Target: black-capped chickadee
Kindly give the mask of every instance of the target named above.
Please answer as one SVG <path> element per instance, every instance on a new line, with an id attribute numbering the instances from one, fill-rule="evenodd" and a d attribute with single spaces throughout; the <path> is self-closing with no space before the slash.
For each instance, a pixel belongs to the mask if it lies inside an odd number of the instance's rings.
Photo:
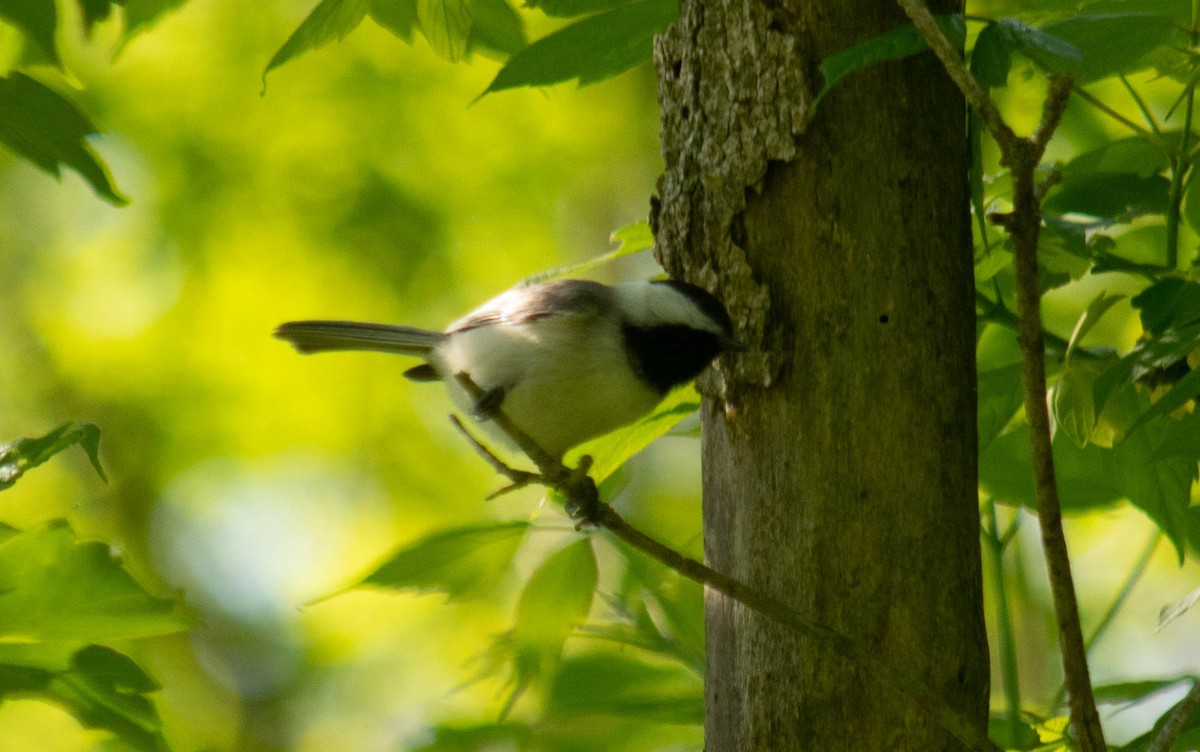
<path id="1" fill-rule="evenodd" d="M 280 324 L 274 335 L 290 342 L 301 354 L 339 350 L 370 350 L 416 356 L 426 361 L 403 374 L 413 381 L 444 381 L 455 402 L 482 420 L 498 409 L 556 460 L 573 446 L 632 422 L 650 412 L 672 388 L 696 378 L 720 352 L 745 349 L 733 334 L 731 319 L 719 300 L 695 285 L 674 281 L 634 281 L 611 286 L 584 280 L 563 280 L 517 287 L 499 295 L 449 326 L 443 333 L 402 326 L 340 321 L 302 321 Z M 484 392 L 478 400 L 472 400 L 454 376 L 465 372 Z"/>

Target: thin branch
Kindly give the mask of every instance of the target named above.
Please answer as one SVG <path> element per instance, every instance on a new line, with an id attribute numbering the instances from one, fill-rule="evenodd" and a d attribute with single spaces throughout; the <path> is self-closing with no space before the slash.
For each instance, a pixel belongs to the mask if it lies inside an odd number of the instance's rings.
<path id="1" fill-rule="evenodd" d="M 548 454 L 500 410 L 489 412 L 488 418 L 534 462 L 539 472 L 535 474 L 509 467 L 469 433 L 460 420 L 452 417 L 453 424 L 468 437 L 473 446 L 497 472 L 510 479 L 514 484 L 497 493 L 503 493 L 521 483 L 537 482 L 566 496 L 565 510 L 582 526 L 592 526 L 604 530 L 683 576 L 720 593 L 802 635 L 826 646 L 842 657 L 865 669 L 887 686 L 921 709 L 966 747 L 977 752 L 1002 752 L 999 748 L 961 714 L 949 708 L 942 699 L 921 682 L 877 658 L 872 648 L 802 614 L 767 594 L 680 553 L 645 534 L 627 522 L 616 510 L 601 500 L 594 482 L 587 473 L 591 465 L 590 457 L 583 457 L 576 469 L 569 468 Z M 473 399 L 484 393 L 464 372 L 455 377 Z"/>
<path id="2" fill-rule="evenodd" d="M 1158 735 L 1153 740 L 1145 752 L 1170 752 L 1176 740 L 1186 725 L 1191 719 L 1200 705 L 1200 681 L 1196 681 L 1186 696 L 1176 705 L 1159 731 Z"/>
<path id="3" fill-rule="evenodd" d="M 963 93 L 969 105 L 977 111 L 1001 149 L 1002 163 L 1011 169 L 1013 185 L 1013 211 L 1003 219 L 1013 241 L 1019 340 L 1022 356 L 1025 413 L 1030 427 L 1031 449 L 1038 503 L 1038 515 L 1059 634 L 1061 655 L 1068 689 L 1071 724 L 1082 752 L 1103 752 L 1107 749 L 1091 683 L 1056 482 L 1046 390 L 1045 345 L 1041 321 L 1037 250 L 1042 217 L 1034 173 L 1049 141 L 1061 121 L 1074 84 L 1069 76 L 1052 76 L 1040 124 L 1030 138 L 1018 138 L 1002 119 L 994 104 L 968 70 L 960 54 L 936 24 L 923 0 L 897 0 Z"/>
<path id="4" fill-rule="evenodd" d="M 1004 153 L 1010 152 L 1012 144 L 1019 139 L 1004 120 L 984 89 L 972 76 L 963 61 L 961 52 L 942 32 L 924 0 L 896 0 L 920 32 L 928 45 L 941 62 L 949 75 L 963 94 L 969 106 L 978 113 L 984 124 Z"/>

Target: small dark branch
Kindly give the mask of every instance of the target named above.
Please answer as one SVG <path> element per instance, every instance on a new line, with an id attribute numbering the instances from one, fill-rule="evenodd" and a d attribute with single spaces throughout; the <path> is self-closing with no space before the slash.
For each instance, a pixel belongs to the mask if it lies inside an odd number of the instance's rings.
<path id="1" fill-rule="evenodd" d="M 1007 153 L 1018 138 L 1002 117 L 982 86 L 976 81 L 965 64 L 961 52 L 945 35 L 935 21 L 924 0 L 896 0 L 920 32 L 925 41 L 942 63 L 946 71 L 963 94 L 969 106 L 978 113 L 988 131 L 1000 146 L 1002 153 Z"/>
<path id="2" fill-rule="evenodd" d="M 1200 681 L 1194 681 L 1193 686 L 1186 696 L 1172 709 L 1166 721 L 1145 752 L 1169 752 L 1180 734 L 1200 705 Z"/>
<path id="3" fill-rule="evenodd" d="M 1037 491 L 1039 520 L 1058 626 L 1072 725 L 1081 752 L 1103 752 L 1107 749 L 1091 685 L 1055 477 L 1046 389 L 1045 346 L 1041 321 L 1037 252 L 1041 222 L 1040 195 L 1033 176 L 1048 143 L 1061 121 L 1074 84 L 1069 76 L 1052 76 L 1041 122 L 1030 138 L 1018 138 L 1006 124 L 983 88 L 974 80 L 958 51 L 938 28 L 924 0 L 897 0 L 963 93 L 968 103 L 980 116 L 1001 150 L 1001 162 L 1011 170 L 1013 183 L 1013 211 L 995 220 L 1009 231 L 1014 249 L 1019 343 L 1022 353 L 1025 409 L 1031 432 L 1032 457 Z"/>
<path id="4" fill-rule="evenodd" d="M 967 748 L 979 752 L 1001 752 L 1000 748 L 922 683 L 877 658 L 871 648 L 827 626 L 805 617 L 790 607 L 762 592 L 679 553 L 632 526 L 612 507 L 599 499 L 598 492 L 590 476 L 591 458 L 584 456 L 573 470 L 547 453 L 505 415 L 501 408 L 489 413 L 488 418 L 520 448 L 538 467 L 538 474 L 511 468 L 471 435 L 459 419 L 452 415 L 451 421 L 468 439 L 479 454 L 500 474 L 512 481 L 512 485 L 492 495 L 537 482 L 566 496 L 565 510 L 581 526 L 591 526 L 602 529 L 687 578 L 716 591 L 800 634 L 824 645 L 868 671 L 884 684 L 922 709 Z M 455 378 L 474 399 L 484 393 L 464 372 Z"/>
<path id="5" fill-rule="evenodd" d="M 1049 79 L 1049 85 L 1041 119 L 1039 125 L 1030 138 L 1031 142 L 1038 148 L 1037 159 L 1040 159 L 1047 145 L 1060 124 L 1065 113 L 1075 81 L 1072 76 L 1064 74 L 1052 74 Z"/>
<path id="6" fill-rule="evenodd" d="M 1045 346 L 1041 321 L 1037 250 L 1041 221 L 1041 213 L 1033 172 L 1061 114 L 1052 111 L 1057 104 L 1048 100 L 1042 123 L 1035 135 L 1041 142 L 1020 140 L 1021 148 L 1008 160 L 1013 178 L 1013 220 L 1009 226 L 1013 244 L 1018 316 L 1018 339 L 1022 353 L 1025 411 L 1030 428 L 1031 448 L 1038 502 L 1038 516 L 1057 622 L 1072 726 L 1082 752 L 1104 752 L 1107 748 L 1093 694 L 1067 545 L 1064 532 L 1052 450 L 1051 429 L 1046 389 Z M 1068 98 L 1070 81 L 1060 81 L 1050 87 L 1056 101 Z"/>

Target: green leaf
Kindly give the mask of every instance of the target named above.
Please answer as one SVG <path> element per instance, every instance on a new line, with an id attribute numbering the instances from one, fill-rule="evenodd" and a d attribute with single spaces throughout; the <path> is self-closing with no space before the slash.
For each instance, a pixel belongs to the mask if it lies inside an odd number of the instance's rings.
<path id="1" fill-rule="evenodd" d="M 269 72 L 289 61 L 300 54 L 320 47 L 335 39 L 340 40 L 362 22 L 368 11 L 369 0 L 322 0 L 290 36 L 271 59 L 262 74 L 264 90 L 266 77 Z"/>
<path id="2" fill-rule="evenodd" d="M 978 35 L 970 57 L 970 71 L 979 83 L 986 88 L 1000 88 L 1006 85 L 1012 62 L 1011 48 L 1004 36 L 1003 26 L 998 23 L 987 25 Z"/>
<path id="3" fill-rule="evenodd" d="M 417 16 L 424 35 L 434 52 L 451 62 L 456 62 L 462 58 L 466 51 L 474 16 L 474 0 L 416 0 Z"/>
<path id="4" fill-rule="evenodd" d="M 470 31 L 470 48 L 481 47 L 511 56 L 525 47 L 526 41 L 523 22 L 521 17 L 506 0 L 475 0 L 474 13 L 474 23 Z"/>
<path id="5" fill-rule="evenodd" d="M 650 59 L 654 36 L 666 30 L 678 16 L 678 0 L 639 0 L 592 16 L 551 34 L 531 44 L 512 58 L 489 85 L 484 94 L 522 86 L 543 86 L 578 79 L 581 85 L 595 82 L 614 76 Z"/>
<path id="6" fill-rule="evenodd" d="M 654 241 L 648 222 L 643 220 L 625 226 L 613 232 L 610 236 L 610 243 L 618 243 L 618 248 L 574 264 L 559 266 L 539 272 L 522 280 L 523 285 L 537 284 L 548 280 L 577 275 L 629 255 L 643 251 L 653 247 Z"/>
<path id="7" fill-rule="evenodd" d="M 980 450 L 984 449 L 998 436 L 1014 417 L 1022 404 L 1022 365 L 1018 363 L 1003 367 L 982 371 L 978 375 L 978 434 Z"/>
<path id="8" fill-rule="evenodd" d="M 152 26 L 164 15 L 182 6 L 187 0 L 124 0 L 120 3 L 124 8 L 124 40 L 125 44 L 133 37 Z"/>
<path id="9" fill-rule="evenodd" d="M 1160 335 L 1170 328 L 1186 326 L 1200 321 L 1200 283 L 1194 282 L 1175 277 L 1169 277 L 1159 280 L 1133 298 L 1130 303 L 1139 311 L 1142 327 L 1152 335 Z"/>
<path id="10" fill-rule="evenodd" d="M 1200 598 L 1200 589 L 1196 589 L 1185 596 L 1163 607 L 1160 611 L 1156 631 L 1161 629 L 1187 612 Z"/>
<path id="11" fill-rule="evenodd" d="M 1089 304 L 1078 320 L 1069 340 L 1064 359 L 1068 361 L 1080 341 L 1085 338 L 1105 314 L 1116 304 L 1126 297 L 1122 295 L 1108 295 L 1106 290 L 1102 290 Z"/>
<path id="12" fill-rule="evenodd" d="M 23 31 L 49 59 L 54 65 L 62 67 L 55 39 L 55 32 L 57 24 L 57 13 L 54 0 L 0 0 L 0 17 Z M 0 100 L 0 113 L 8 109 Z"/>
<path id="13" fill-rule="evenodd" d="M 598 484 L 604 481 L 629 459 L 675 427 L 678 423 L 698 410 L 701 398 L 691 383 L 671 391 L 651 414 L 632 424 L 590 441 L 571 451 L 570 457 L 575 458 L 587 453 L 594 461 L 590 474 Z"/>
<path id="14" fill-rule="evenodd" d="M 531 743 L 535 736 L 534 730 L 524 724 L 510 723 L 497 723 L 470 726 L 448 725 L 437 726 L 433 730 L 433 739 L 426 745 L 413 749 L 412 752 L 485 752 L 489 750 L 522 750 L 531 749 Z M 545 732 L 536 735 L 540 742 Z"/>
<path id="15" fill-rule="evenodd" d="M 38 697 L 61 706 L 86 727 L 108 730 L 136 749 L 151 752 L 165 751 L 167 746 L 161 732 L 162 722 L 153 704 L 146 695 L 159 689 L 159 685 L 128 657 L 106 647 L 92 645 L 80 649 L 71 656 L 69 666 L 62 668 L 41 668 L 24 665 L 0 664 L 0 697 L 11 694 Z"/>
<path id="16" fill-rule="evenodd" d="M 1016 50 L 1043 67 L 1054 70 L 1080 65 L 1083 55 L 1078 47 L 1043 30 L 1032 27 L 1013 18 L 1007 18 L 1001 20 L 995 25 L 1000 43 L 1012 50 Z"/>
<path id="17" fill-rule="evenodd" d="M 505 574 L 529 526 L 527 522 L 519 521 L 459 528 L 433 533 L 399 550 L 358 584 L 395 589 L 445 592 L 450 600 L 454 600 L 486 592 Z"/>
<path id="18" fill-rule="evenodd" d="M 1031 750 L 1037 748 L 1040 742 L 1039 736 L 1034 728 L 1022 722 L 1014 733 L 1011 724 L 1010 719 L 1002 715 L 991 715 L 988 721 L 988 736 L 996 744 L 1004 750 Z"/>
<path id="19" fill-rule="evenodd" d="M 129 202 L 117 193 L 106 168 L 88 144 L 86 137 L 97 133 L 96 128 L 69 100 L 43 84 L 15 70 L 9 78 L 0 78 L 0 135 L 0 140 L 17 153 L 56 177 L 60 177 L 62 165 L 75 170 L 91 185 L 94 191 L 115 205 L 122 206 Z"/>
<path id="20" fill-rule="evenodd" d="M 1095 699 L 1098 703 L 1115 704 L 1135 704 L 1143 702 L 1166 690 L 1174 687 L 1183 682 L 1193 681 L 1192 677 L 1184 676 L 1172 678 L 1125 682 L 1096 686 L 1093 691 Z"/>
<path id="21" fill-rule="evenodd" d="M 413 39 L 413 31 L 417 23 L 416 0 L 370 0 L 369 14 L 374 21 L 394 35 L 407 43 L 411 43 Z"/>
<path id="22" fill-rule="evenodd" d="M 1172 413 L 1190 401 L 1200 396 L 1200 368 L 1192 369 L 1172 386 L 1169 392 L 1158 399 L 1148 410 L 1141 414 L 1129 429 L 1129 433 L 1133 433 L 1155 418 Z"/>
<path id="23" fill-rule="evenodd" d="M 524 589 L 517 606 L 515 624 L 507 643 L 511 647 L 514 667 L 514 690 L 508 702 L 509 707 L 531 684 L 550 676 L 557 666 L 565 641 L 586 618 L 591 607 L 598 576 L 596 563 L 589 539 L 585 538 L 569 545 L 547 558 L 531 576 Z"/>
<path id="24" fill-rule="evenodd" d="M 106 545 L 95 542 L 79 543 L 65 521 L 60 520 L 14 535 L 0 543 L 0 641 L 34 641 L 99 642 L 172 633 L 188 628 L 188 622 L 176 612 L 174 600 L 153 596 L 132 579 Z"/>
<path id="25" fill-rule="evenodd" d="M 661 665 L 627 655 L 597 652 L 565 661 L 553 681 L 546 704 L 549 716 L 571 719 L 595 715 L 628 716 L 643 722 L 674 724 L 702 724 L 704 719 L 704 686 L 700 676 L 677 665 Z"/>
<path id="26" fill-rule="evenodd" d="M 1165 212 L 1168 206 L 1169 182 L 1165 177 L 1158 175 L 1143 177 L 1136 174 L 1116 173 L 1095 173 L 1079 175 L 1064 174 L 1062 182 L 1052 190 L 1044 205 L 1046 212 L 1060 215 L 1076 213 L 1118 221 L 1124 221 L 1145 214 L 1160 214 Z"/>
<path id="27" fill-rule="evenodd" d="M 610 234 L 610 243 L 618 243 L 617 252 L 622 256 L 628 255 L 652 248 L 655 242 L 653 232 L 648 221 L 642 220 L 622 226 Z"/>
<path id="28" fill-rule="evenodd" d="M 78 0 L 85 34 L 90 34 L 95 24 L 108 18 L 115 3 L 111 0 Z M 0 0 L 1 5 L 5 0 Z"/>
<path id="29" fill-rule="evenodd" d="M 1061 21 L 1043 26 L 1042 31 L 1078 49 L 1083 54 L 1077 62 L 1062 58 L 1040 58 L 1030 55 L 1035 62 L 1050 70 L 1069 73 L 1076 77 L 1078 86 L 1119 74 L 1129 75 L 1148 66 L 1146 59 L 1150 52 L 1170 42 L 1174 28 L 1174 22 L 1168 17 L 1141 13 L 1113 13 L 1115 14 L 1073 15 Z"/>
<path id="30" fill-rule="evenodd" d="M 33 439 L 22 438 L 0 446 L 0 490 L 10 487 L 28 470 L 44 463 L 53 456 L 70 447 L 77 444 L 83 449 L 96 472 L 103 481 L 108 482 L 98 457 L 100 429 L 92 423 L 64 423 L 45 436 Z"/>
<path id="31" fill-rule="evenodd" d="M 1190 489 L 1197 476 L 1197 463 L 1195 457 L 1161 456 L 1163 443 L 1169 434 L 1159 421 L 1128 436 L 1110 449 L 1091 444 L 1081 448 L 1060 431 L 1054 437 L 1053 448 L 1061 502 L 1064 512 L 1070 513 L 1102 508 L 1124 499 L 1138 507 L 1169 537 L 1181 556 L 1188 538 Z M 998 501 L 1035 508 L 1036 502 L 1030 457 L 1029 434 L 1027 424 L 999 436 L 980 453 L 980 487 Z M 1134 400 L 1133 388 L 1128 388 L 1115 397 L 1115 401 Z"/>
<path id="32" fill-rule="evenodd" d="M 1168 168 L 1168 155 L 1162 146 L 1140 136 L 1132 136 L 1107 142 L 1101 146 L 1079 155 L 1062 167 L 1061 174 L 1072 179 L 1085 179 L 1089 175 L 1097 173 L 1110 174 L 1129 174 L 1143 179 L 1158 175 Z M 1178 133 L 1163 133 L 1164 137 L 1179 141 Z"/>
<path id="33" fill-rule="evenodd" d="M 628 4 L 631 0 L 530 0 L 526 7 L 538 9 L 547 15 L 553 17 L 571 17 L 591 14 L 611 9 L 623 5 Z"/>
<path id="34" fill-rule="evenodd" d="M 865 69 L 882 62 L 906 58 L 926 50 L 927 46 L 919 31 L 911 24 L 903 24 L 848 49 L 834 53 L 821 62 L 819 69 L 824 78 L 824 84 L 814 101 L 814 106 L 840 81 L 848 75 Z M 961 47 L 965 38 L 965 22 L 962 14 L 936 16 L 936 21 L 943 31 L 956 46 Z"/>
<path id="35" fill-rule="evenodd" d="M 1114 391 L 1125 384 L 1132 384 L 1154 371 L 1171 367 L 1184 360 L 1194 350 L 1200 347 L 1200 321 L 1181 328 L 1169 328 L 1160 332 L 1150 340 L 1141 343 L 1129 354 L 1119 360 L 1097 379 L 1095 387 L 1095 398 L 1097 409 L 1101 409 Z"/>

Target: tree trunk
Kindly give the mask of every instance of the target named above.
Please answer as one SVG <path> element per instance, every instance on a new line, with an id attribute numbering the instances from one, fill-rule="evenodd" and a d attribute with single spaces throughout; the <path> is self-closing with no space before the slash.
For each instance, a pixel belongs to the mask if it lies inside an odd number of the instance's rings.
<path id="1" fill-rule="evenodd" d="M 966 178 L 967 154 L 963 100 L 930 54 L 876 66 L 844 80 L 813 110 L 821 60 L 905 21 L 891 0 L 683 0 L 680 21 L 656 44 L 666 166 L 653 214 L 660 260 L 672 276 L 704 284 L 725 300 L 752 352 L 733 357 L 702 387 L 710 396 L 704 411 L 704 508 L 706 556 L 713 567 L 754 586 L 872 649 L 878 659 L 923 682 L 952 709 L 985 729 L 989 674 L 982 604 L 976 470 L 975 311 Z M 959 750 L 961 745 L 888 681 L 712 591 L 706 600 L 708 653 L 706 749 L 710 752 L 817 750 Z M 962 11 L 944 1 L 936 12 Z"/>

